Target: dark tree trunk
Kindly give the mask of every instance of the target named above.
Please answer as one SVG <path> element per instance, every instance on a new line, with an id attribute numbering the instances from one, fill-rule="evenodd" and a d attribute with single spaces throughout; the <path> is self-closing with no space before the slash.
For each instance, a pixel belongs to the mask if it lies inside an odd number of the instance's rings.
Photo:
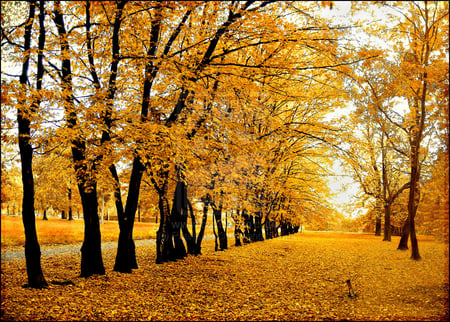
<path id="1" fill-rule="evenodd" d="M 401 227 L 391 225 L 391 235 L 394 236 L 401 236 L 402 234 Z"/>
<path id="2" fill-rule="evenodd" d="M 241 240 L 240 237 L 242 233 L 242 232 L 238 224 L 235 224 L 235 230 L 234 234 L 235 238 L 235 246 L 242 246 Z"/>
<path id="3" fill-rule="evenodd" d="M 139 198 L 141 180 L 143 175 L 144 169 L 139 157 L 135 157 L 133 163 L 128 192 L 125 211 L 121 213 L 122 204 L 119 200 L 120 189 L 118 183 L 118 179 L 116 170 L 109 168 L 115 178 L 116 184 L 115 194 L 116 198 L 116 206 L 119 222 L 119 235 L 117 252 L 115 262 L 114 271 L 126 273 L 130 273 L 132 269 L 136 269 L 138 268 L 135 251 L 135 244 L 132 236 L 133 232 L 134 222 L 138 204 Z"/>
<path id="4" fill-rule="evenodd" d="M 160 224 L 159 228 L 157 232 L 156 249 L 157 250 L 156 259 L 156 264 L 162 263 L 174 259 L 170 256 L 173 254 L 173 247 L 172 236 L 170 218 L 170 211 L 168 201 L 166 196 L 167 188 L 162 188 L 164 189 L 159 191 L 159 198 L 160 220 Z M 164 185 L 167 186 L 167 180 Z"/>
<path id="5" fill-rule="evenodd" d="M 385 216 L 384 235 L 383 241 L 391 241 L 391 205 L 390 203 L 386 203 L 384 207 Z"/>
<path id="6" fill-rule="evenodd" d="M 255 214 L 255 226 L 254 241 L 264 241 L 262 230 L 262 223 L 261 212 L 260 214 L 259 212 Z"/>
<path id="7" fill-rule="evenodd" d="M 68 220 L 71 221 L 73 220 L 72 203 L 72 191 L 70 187 L 68 190 L 69 207 L 68 214 Z"/>
<path id="8" fill-rule="evenodd" d="M 125 218 L 121 194 L 120 183 L 116 169 L 114 165 L 111 165 L 109 168 L 111 174 L 114 180 L 114 195 L 116 210 L 117 215 L 119 224 L 119 229 L 118 246 L 115 260 L 115 264 L 113 270 L 118 272 L 129 273 L 131 272 L 131 267 L 129 259 L 130 248 L 127 231 L 127 222 Z"/>
<path id="9" fill-rule="evenodd" d="M 419 194 L 418 187 L 419 182 L 418 181 L 419 176 L 417 163 L 412 165 L 411 170 L 411 186 L 408 204 L 408 209 L 409 217 L 408 215 L 409 223 L 409 228 L 411 244 L 411 259 L 418 260 L 422 259 L 419 253 L 418 245 L 415 228 L 415 217 L 419 201 L 418 198 Z"/>
<path id="10" fill-rule="evenodd" d="M 213 215 L 215 219 L 217 225 L 217 229 L 219 241 L 219 250 L 223 250 L 227 249 L 227 236 L 222 223 L 222 206 L 218 206 L 220 207 L 213 207 Z"/>
<path id="11" fill-rule="evenodd" d="M 267 218 L 266 217 L 265 226 L 265 230 L 266 240 L 269 239 L 271 239 L 275 237 L 274 234 L 274 228 L 275 222 Z"/>
<path id="12" fill-rule="evenodd" d="M 63 220 L 67 219 L 66 215 L 65 210 L 62 210 L 61 217 L 61 219 L 65 219 Z"/>
<path id="13" fill-rule="evenodd" d="M 243 237 L 244 244 L 246 244 L 252 242 L 253 240 L 254 231 L 253 216 L 247 214 L 247 213 L 244 209 L 242 212 L 242 217 L 244 221 L 244 239 Z"/>
<path id="14" fill-rule="evenodd" d="M 47 287 L 48 285 L 42 273 L 40 259 L 41 255 L 40 248 L 37 237 L 35 222 L 34 195 L 34 185 L 32 169 L 32 148 L 30 143 L 29 128 L 29 121 L 19 116 L 18 118 L 19 132 L 19 146 L 21 158 L 23 191 L 22 208 L 22 216 L 25 234 L 25 253 L 28 281 L 28 287 L 37 288 Z M 28 133 L 27 136 L 23 134 Z"/>
<path id="15" fill-rule="evenodd" d="M 17 112 L 18 130 L 18 137 L 21 162 L 23 190 L 22 209 L 22 219 L 24 227 L 25 237 L 25 253 L 28 281 L 28 287 L 37 288 L 43 288 L 48 286 L 43 274 L 40 261 L 41 255 L 40 248 L 37 237 L 35 219 L 34 196 L 34 183 L 32 167 L 33 150 L 31 144 L 31 138 L 30 119 L 25 115 L 29 112 L 34 113 L 40 104 L 40 101 L 32 102 L 31 111 L 25 111 L 26 102 L 22 101 L 22 107 L 18 108 Z M 28 86 L 29 53 L 31 42 L 32 23 L 34 19 L 35 6 L 35 2 L 31 0 L 29 8 L 29 16 L 25 25 L 24 44 L 24 55 L 25 59 L 22 66 L 22 72 L 20 78 L 20 82 L 23 87 Z M 40 27 L 39 34 L 39 48 L 41 53 L 44 46 L 45 39 L 44 18 L 44 1 L 40 1 L 40 6 L 39 23 Z M 41 81 L 43 73 L 42 62 L 42 54 L 38 56 L 37 90 L 41 89 Z"/>
<path id="16" fill-rule="evenodd" d="M 282 220 L 280 223 L 280 236 L 284 236 L 287 235 L 287 228 L 286 223 Z"/>
<path id="17" fill-rule="evenodd" d="M 375 226 L 375 236 L 381 236 L 381 217 L 379 213 L 378 214 L 378 210 L 377 212 Z"/>
<path id="18" fill-rule="evenodd" d="M 216 223 L 215 217 L 213 212 L 212 218 L 213 226 L 213 232 L 215 239 L 215 251 L 218 251 L 219 247 L 218 246 L 218 236 L 215 229 L 215 221 Z"/>
<path id="19" fill-rule="evenodd" d="M 280 223 L 281 231 L 281 236 L 285 236 L 294 233 L 294 229 L 291 223 L 285 220 Z"/>
<path id="20" fill-rule="evenodd" d="M 187 203 L 186 188 L 184 183 L 178 180 L 176 187 L 173 200 L 172 209 L 170 217 L 172 234 L 174 242 L 173 257 L 176 259 L 180 259 L 185 258 L 187 254 L 186 249 L 183 242 L 181 238 L 182 212 L 187 212 Z M 186 217 L 187 220 L 187 214 Z"/>
<path id="21" fill-rule="evenodd" d="M 100 226 L 98 214 L 98 205 L 96 183 L 90 183 L 78 177 L 79 183 L 79 187 L 83 210 L 84 218 L 84 240 L 81 249 L 81 277 L 88 277 L 95 274 L 104 275 L 105 271 L 102 258 L 101 247 L 101 241 Z"/>
<path id="22" fill-rule="evenodd" d="M 182 230 L 185 241 L 186 239 L 187 251 L 188 253 L 193 255 L 197 255 L 196 234 L 196 223 L 195 216 L 193 212 L 192 206 L 188 199 L 187 200 L 187 195 L 186 193 L 187 209 L 183 209 L 182 214 Z M 187 226 L 187 219 L 190 212 L 190 214 L 192 231 L 192 235 L 190 232 Z"/>
<path id="23" fill-rule="evenodd" d="M 44 209 L 43 218 L 43 220 L 48 220 L 47 215 L 47 211 L 48 210 Z"/>
<path id="24" fill-rule="evenodd" d="M 397 249 L 400 250 L 407 250 L 408 248 L 409 230 L 410 226 L 409 223 L 409 219 L 408 217 L 403 225 L 401 234 L 401 238 Z"/>
<path id="25" fill-rule="evenodd" d="M 125 228 L 120 229 L 119 234 L 117 251 L 115 260 L 115 264 L 113 270 L 118 272 L 125 273 L 131 273 L 132 271 L 131 267 L 129 264 L 129 248 L 130 250 L 129 243 L 128 235 Z M 120 228 L 120 223 L 119 226 Z"/>
<path id="26" fill-rule="evenodd" d="M 243 235 L 242 226 L 242 219 L 239 208 L 236 210 L 235 225 L 235 230 L 234 234 L 235 238 L 235 246 L 242 246 L 241 236 Z"/>

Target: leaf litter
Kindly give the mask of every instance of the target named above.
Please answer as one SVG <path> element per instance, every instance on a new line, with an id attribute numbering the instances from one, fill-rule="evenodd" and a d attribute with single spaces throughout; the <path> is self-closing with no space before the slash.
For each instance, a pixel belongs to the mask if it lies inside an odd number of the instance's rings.
<path id="1" fill-rule="evenodd" d="M 224 320 L 355 320 L 367 321 L 378 320 L 448 320 L 449 312 L 448 245 L 428 240 L 419 243 L 422 261 L 411 261 L 409 251 L 399 251 L 395 249 L 398 240 L 395 236 L 392 242 L 382 242 L 379 237 L 363 238 L 342 238 L 337 234 L 302 233 L 236 247 L 220 252 L 214 252 L 213 240 L 205 240 L 201 256 L 189 256 L 183 260 L 156 265 L 155 245 L 143 245 L 136 248 L 139 268 L 128 274 L 114 272 L 115 248 L 102 251 L 107 275 L 79 278 L 80 255 L 58 255 L 42 258 L 42 267 L 47 280 L 72 281 L 75 285 L 60 285 L 50 284 L 49 288 L 41 290 L 22 288 L 26 281 L 25 260 L 2 261 L 1 272 L 1 320 L 203 320 L 207 321 Z M 347 280 L 351 280 L 351 285 L 356 296 L 350 298 Z"/>

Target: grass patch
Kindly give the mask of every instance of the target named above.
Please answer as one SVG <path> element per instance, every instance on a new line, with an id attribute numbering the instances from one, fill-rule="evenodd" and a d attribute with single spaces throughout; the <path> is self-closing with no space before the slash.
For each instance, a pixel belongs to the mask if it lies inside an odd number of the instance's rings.
<path id="1" fill-rule="evenodd" d="M 40 218 L 36 218 L 36 226 L 38 238 L 40 245 L 57 244 L 66 244 L 82 242 L 84 237 L 84 223 L 82 219 L 77 219 L 70 221 L 51 217 L 45 221 Z M 9 216 L 1 215 L 1 240 L 2 248 L 13 246 L 24 246 L 25 240 L 24 229 L 21 216 Z M 143 239 L 156 238 L 157 225 L 153 223 L 142 223 L 136 222 L 134 226 L 133 235 L 135 239 Z M 102 241 L 117 241 L 119 233 L 118 221 L 106 221 L 100 225 Z"/>

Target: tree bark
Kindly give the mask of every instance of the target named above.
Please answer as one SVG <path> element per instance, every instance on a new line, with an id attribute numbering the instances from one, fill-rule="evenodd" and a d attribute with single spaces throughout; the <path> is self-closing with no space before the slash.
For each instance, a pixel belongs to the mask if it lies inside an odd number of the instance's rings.
<path id="1" fill-rule="evenodd" d="M 170 217 L 171 227 L 174 244 L 173 254 L 173 258 L 177 259 L 181 259 L 187 256 L 186 249 L 183 242 L 181 238 L 182 218 L 182 213 L 187 211 L 187 202 L 186 189 L 185 185 L 182 181 L 178 181 L 176 187 L 173 201 L 172 205 L 172 209 Z"/>
<path id="2" fill-rule="evenodd" d="M 242 233 L 242 232 L 238 224 L 235 224 L 235 230 L 234 234 L 235 238 L 235 246 L 242 246 L 241 238 L 240 237 Z"/>
<path id="3" fill-rule="evenodd" d="M 262 214 L 259 212 L 255 214 L 255 228 L 254 241 L 264 241 L 262 230 Z"/>
<path id="4" fill-rule="evenodd" d="M 190 254 L 195 255 L 199 254 L 197 252 L 196 237 L 197 239 L 196 232 L 196 224 L 195 215 L 194 215 L 192 206 L 187 197 L 187 190 L 186 192 L 186 196 L 187 208 L 182 211 L 182 227 L 183 236 L 186 242 L 187 248 L 187 252 Z M 189 231 L 187 225 L 187 219 L 189 215 L 190 212 L 191 223 L 192 229 L 192 235 Z"/>
<path id="5" fill-rule="evenodd" d="M 34 195 L 34 181 L 32 167 L 33 150 L 31 144 L 31 137 L 30 120 L 25 111 L 27 106 L 25 95 L 22 102 L 22 107 L 17 109 L 18 133 L 18 138 L 22 172 L 21 172 L 23 187 L 22 210 L 22 219 L 24 227 L 25 237 L 25 253 L 28 281 L 28 287 L 35 288 L 44 288 L 48 286 L 43 274 L 40 261 L 41 255 L 40 248 L 37 237 L 35 218 Z M 20 78 L 21 85 L 25 88 L 28 84 L 29 53 L 31 42 L 31 35 L 35 9 L 35 1 L 31 1 L 29 8 L 29 15 L 25 25 L 24 44 L 24 55 L 25 59 L 22 65 L 22 72 Z M 44 18 L 44 1 L 40 1 L 39 26 L 39 50 L 37 80 L 37 90 L 41 89 L 41 81 L 43 73 L 42 62 L 42 50 L 44 46 L 45 39 Z M 31 106 L 31 114 L 38 108 L 41 100 L 37 99 Z"/>
<path id="6" fill-rule="evenodd" d="M 376 217 L 375 228 L 375 236 L 381 236 L 381 218 L 379 214 L 377 213 Z"/>
<path id="7" fill-rule="evenodd" d="M 72 191 L 70 187 L 68 190 L 69 207 L 68 214 L 68 220 L 71 221 L 73 220 L 72 202 Z"/>
<path id="8" fill-rule="evenodd" d="M 133 161 L 132 171 L 130 177 L 129 186 L 125 210 L 123 214 L 119 218 L 119 238 L 114 270 L 119 272 L 130 273 L 132 269 L 137 269 L 138 267 L 136 259 L 134 238 L 132 237 L 135 218 L 139 199 L 140 187 L 144 170 L 144 167 L 141 162 L 139 157 L 135 157 Z M 120 206 L 116 201 L 116 208 Z M 120 214 L 120 208 L 117 214 Z"/>
<path id="9" fill-rule="evenodd" d="M 418 199 L 416 202 L 416 195 L 418 195 L 418 180 L 419 176 L 418 167 L 418 157 L 414 158 L 413 157 L 413 161 L 411 168 L 411 185 L 408 204 L 409 222 L 409 230 L 411 242 L 411 259 L 418 260 L 422 259 L 419 252 L 417 239 L 415 229 L 415 221 L 414 221 L 417 209 Z M 412 156 L 414 157 L 414 152 Z"/>
<path id="10" fill-rule="evenodd" d="M 410 229 L 409 218 L 407 218 L 402 227 L 402 232 L 400 241 L 397 249 L 400 250 L 407 250 L 408 248 L 409 230 Z"/>
<path id="11" fill-rule="evenodd" d="M 159 199 L 160 221 L 159 228 L 157 232 L 156 245 L 156 263 L 159 264 L 173 259 L 171 256 L 173 253 L 172 230 L 171 232 L 170 211 L 169 204 L 167 198 L 168 181 L 169 169 L 160 169 L 159 177 L 164 180 L 160 188 L 154 179 L 152 179 L 154 186 L 158 193 Z"/>
<path id="12" fill-rule="evenodd" d="M 228 248 L 227 245 L 227 238 L 222 222 L 222 206 L 218 206 L 220 207 L 213 207 L 213 215 L 215 219 L 217 226 L 218 235 L 219 241 L 219 250 L 224 250 Z"/>
<path id="13" fill-rule="evenodd" d="M 384 206 L 385 218 L 384 232 L 384 236 L 383 241 L 391 241 L 391 205 L 390 203 L 386 203 Z"/>
<path id="14" fill-rule="evenodd" d="M 88 277 L 97 274 L 104 275 L 105 271 L 102 258 L 101 247 L 101 240 L 100 227 L 98 215 L 98 211 L 97 190 L 96 183 L 88 182 L 79 179 L 79 187 L 83 210 L 84 218 L 84 240 L 81 249 L 81 272 L 80 277 Z"/>

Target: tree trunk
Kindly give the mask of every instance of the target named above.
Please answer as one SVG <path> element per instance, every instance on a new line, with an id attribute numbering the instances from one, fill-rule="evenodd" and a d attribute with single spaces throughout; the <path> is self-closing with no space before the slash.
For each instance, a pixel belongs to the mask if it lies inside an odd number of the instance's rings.
<path id="1" fill-rule="evenodd" d="M 47 215 L 47 211 L 48 210 L 44 209 L 43 218 L 43 220 L 48 220 Z"/>
<path id="2" fill-rule="evenodd" d="M 407 250 L 408 248 L 409 231 L 410 227 L 409 222 L 409 218 L 407 218 L 402 227 L 401 238 L 397 249 L 400 250 Z"/>
<path id="3" fill-rule="evenodd" d="M 182 212 L 187 211 L 187 200 L 185 184 L 181 181 L 178 181 L 176 187 L 173 201 L 172 206 L 172 210 L 170 215 L 171 229 L 174 242 L 173 257 L 176 259 L 181 259 L 187 256 L 186 249 L 183 242 L 181 238 L 182 218 Z"/>
<path id="4" fill-rule="evenodd" d="M 418 190 L 418 180 L 419 176 L 418 167 L 418 157 L 413 158 L 411 169 L 411 181 L 409 198 L 408 203 L 408 209 L 409 217 L 408 215 L 409 223 L 409 228 L 411 243 L 411 259 L 418 260 L 422 259 L 419 252 L 417 239 L 415 229 L 415 217 L 419 200 L 416 200 L 416 196 L 417 198 L 419 193 Z M 413 157 L 418 154 L 417 153 L 413 153 Z"/>
<path id="5" fill-rule="evenodd" d="M 264 241 L 262 230 L 262 214 L 259 212 L 255 214 L 255 226 L 254 241 Z"/>
<path id="6" fill-rule="evenodd" d="M 78 184 L 82 203 L 84 218 L 84 240 L 81 249 L 81 272 L 80 277 L 88 277 L 95 274 L 104 275 L 105 271 L 102 258 L 101 247 L 101 240 L 100 227 L 98 213 L 98 205 L 96 183 L 91 183 L 87 182 L 81 178 L 78 179 L 80 183 Z"/>
<path id="7" fill-rule="evenodd" d="M 73 220 L 72 203 L 72 191 L 70 187 L 68 190 L 69 209 L 68 212 L 68 220 L 71 221 Z"/>
<path id="8" fill-rule="evenodd" d="M 381 218 L 378 212 L 376 216 L 375 231 L 375 236 L 381 236 Z"/>
<path id="9" fill-rule="evenodd" d="M 187 247 L 187 251 L 188 253 L 193 255 L 197 255 L 196 234 L 196 223 L 195 216 L 193 212 L 193 209 L 191 204 L 187 198 L 187 190 L 186 193 L 187 208 L 183 209 L 182 214 L 182 230 L 184 238 L 186 242 Z M 187 226 L 187 220 L 189 213 L 190 212 L 191 223 L 192 229 L 192 236 Z"/>
<path id="10" fill-rule="evenodd" d="M 125 273 L 131 273 L 132 271 L 131 267 L 129 264 L 129 248 L 130 250 L 129 243 L 128 234 L 126 233 L 126 229 L 125 227 L 119 230 L 118 244 L 114 267 L 113 270 L 118 272 Z M 127 225 L 124 222 L 123 225 Z M 119 226 L 120 228 L 120 223 Z"/>
<path id="11" fill-rule="evenodd" d="M 224 229 L 222 222 L 222 206 L 218 206 L 220 207 L 214 207 L 213 210 L 213 215 L 215 219 L 217 226 L 218 235 L 219 241 L 219 250 L 223 250 L 227 249 L 227 236 Z"/>
<path id="12" fill-rule="evenodd" d="M 235 230 L 234 234 L 235 238 L 235 246 L 242 246 L 241 235 L 243 235 L 242 226 L 242 218 L 240 214 L 240 210 L 238 209 L 236 210 L 235 225 Z"/>
<path id="13" fill-rule="evenodd" d="M 157 252 L 156 257 L 156 263 L 158 264 L 172 260 L 171 255 L 173 252 L 174 245 L 173 247 L 170 219 L 169 207 L 167 199 L 164 194 L 160 194 L 159 197 L 160 221 L 160 225 L 157 233 L 156 248 Z"/>
<path id="14" fill-rule="evenodd" d="M 385 216 L 384 235 L 383 241 L 391 241 L 391 207 L 390 203 L 386 203 L 384 207 Z"/>
<path id="15" fill-rule="evenodd" d="M 212 218 L 213 226 L 213 232 L 215 239 L 215 251 L 218 251 L 219 247 L 218 246 L 218 236 L 215 229 L 215 221 L 216 223 L 215 217 L 213 212 Z"/>
<path id="16" fill-rule="evenodd" d="M 244 244 L 249 243 L 253 241 L 253 233 L 254 227 L 253 220 L 253 216 L 247 214 L 247 213 L 244 209 L 242 212 L 242 216 L 244 220 L 244 239 L 243 237 Z"/>
<path id="17" fill-rule="evenodd" d="M 134 157 L 130 179 L 125 211 L 121 212 L 122 203 L 119 200 L 120 189 L 116 169 L 110 167 L 110 171 L 115 178 L 116 184 L 115 194 L 116 202 L 116 206 L 119 222 L 119 235 L 117 252 L 115 262 L 114 271 L 126 273 L 130 273 L 132 269 L 138 269 L 135 251 L 135 244 L 132 236 L 133 232 L 134 222 L 138 204 L 139 198 L 141 180 L 143 175 L 144 169 L 139 157 Z"/>
<path id="18" fill-rule="evenodd" d="M 23 118 L 19 113 L 18 119 L 19 131 L 19 146 L 21 159 L 23 191 L 22 208 L 22 217 L 25 234 L 25 253 L 28 281 L 28 287 L 37 288 L 47 287 L 48 285 L 42 273 L 40 259 L 41 255 L 40 248 L 37 237 L 35 222 L 34 195 L 34 183 L 32 169 L 32 148 L 30 142 L 30 134 L 29 121 Z"/>
<path id="19" fill-rule="evenodd" d="M 18 135 L 19 149 L 21 161 L 21 171 L 23 187 L 22 210 L 22 219 L 24 227 L 25 237 L 25 253 L 28 281 L 28 286 L 34 288 L 43 288 L 48 286 L 43 274 L 40 261 L 41 255 L 40 248 L 37 237 L 35 219 L 34 196 L 34 181 L 32 167 L 33 149 L 31 145 L 31 138 L 30 119 L 25 116 L 29 111 L 25 111 L 27 104 L 25 100 L 21 102 L 23 107 L 17 109 Z M 34 19 L 35 6 L 35 2 L 31 1 L 29 8 L 29 16 L 25 25 L 24 44 L 24 55 L 25 59 L 22 66 L 22 72 L 20 78 L 20 82 L 23 87 L 28 86 L 29 53 L 31 42 L 32 23 Z M 39 22 L 40 26 L 39 37 L 39 47 L 42 51 L 45 39 L 44 20 L 44 2 L 40 1 L 40 7 Z M 42 78 L 43 72 L 42 65 L 39 69 L 39 64 L 42 64 L 42 53 L 38 58 L 38 72 L 37 76 Z M 40 101 L 32 102 L 31 113 L 40 106 Z M 37 89 L 40 90 L 40 82 L 38 79 Z"/>
<path id="20" fill-rule="evenodd" d="M 266 218 L 265 225 L 265 229 L 266 239 L 271 239 L 275 237 L 275 231 L 276 227 L 275 221 L 269 220 L 271 219 Z"/>
<path id="21" fill-rule="evenodd" d="M 235 224 L 235 230 L 234 234 L 235 238 L 235 246 L 242 246 L 241 239 L 240 240 L 241 233 L 242 233 L 240 228 L 238 224 Z"/>

